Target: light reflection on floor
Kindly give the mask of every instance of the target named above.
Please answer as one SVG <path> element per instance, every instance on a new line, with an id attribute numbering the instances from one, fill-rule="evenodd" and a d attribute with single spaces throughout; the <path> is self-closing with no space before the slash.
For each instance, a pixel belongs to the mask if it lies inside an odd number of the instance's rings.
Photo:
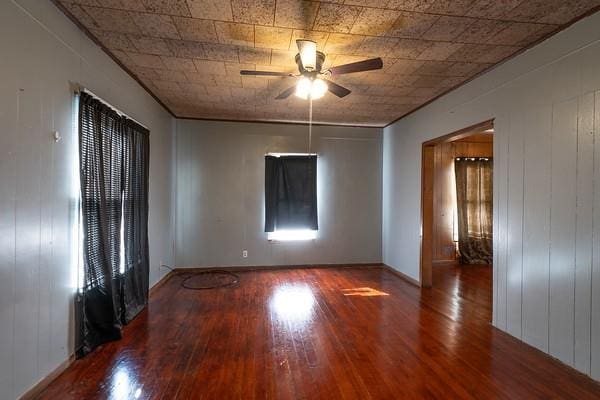
<path id="1" fill-rule="evenodd" d="M 307 285 L 284 285 L 276 288 L 269 301 L 269 305 L 279 319 L 302 324 L 306 323 L 312 320 L 314 312 L 314 308 L 315 298 L 311 288 Z"/>
<path id="2" fill-rule="evenodd" d="M 134 371 L 130 371 L 127 365 L 119 365 L 117 370 L 112 378 L 110 399 L 113 400 L 139 399 L 142 394 L 142 388 L 138 387 L 138 383 L 136 378 L 136 374 Z"/>
<path id="3" fill-rule="evenodd" d="M 452 303 L 453 307 L 450 308 L 451 318 L 454 321 L 458 321 L 460 316 L 462 312 L 462 305 L 463 303 L 460 294 L 459 289 L 460 289 L 459 285 L 460 283 L 458 279 L 453 282 L 451 290 L 452 298 Z"/>

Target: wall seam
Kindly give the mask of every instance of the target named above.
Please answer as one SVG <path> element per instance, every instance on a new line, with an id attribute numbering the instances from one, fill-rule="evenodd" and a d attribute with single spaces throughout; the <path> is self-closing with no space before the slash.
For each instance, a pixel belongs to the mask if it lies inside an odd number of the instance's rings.
<path id="1" fill-rule="evenodd" d="M 37 268 L 36 279 L 37 283 L 37 287 L 35 292 L 37 297 L 37 306 L 36 311 L 37 315 L 36 328 L 37 333 L 36 364 L 35 372 L 39 375 L 40 365 L 39 357 L 40 349 L 40 344 L 39 340 L 40 334 L 40 313 L 41 306 L 40 283 L 40 274 L 42 266 L 42 241 L 43 237 L 42 232 L 42 216 L 45 202 L 42 198 L 42 183 L 41 178 L 43 169 L 41 162 L 43 149 L 42 145 L 44 142 L 43 140 L 38 145 L 39 153 L 37 158 L 39 175 L 38 186 L 37 188 L 39 205 L 38 214 L 39 227 L 38 232 Z M 40 131 L 44 132 L 43 125 L 44 127 L 43 118 L 43 104 L 41 90 L 38 94 L 40 103 L 39 114 Z"/>
<path id="2" fill-rule="evenodd" d="M 577 318 L 576 319 L 577 313 L 577 283 L 578 247 L 577 247 L 579 211 L 579 153 L 579 136 L 580 132 L 579 128 L 580 110 L 580 104 L 581 98 L 579 98 L 577 102 L 576 121 L 576 141 L 575 164 L 575 222 L 574 252 L 573 281 L 573 337 L 572 360 L 573 365 L 575 365 L 576 344 L 577 330 L 576 324 Z"/>
<path id="3" fill-rule="evenodd" d="M 592 250 L 591 257 L 590 280 L 590 318 L 591 318 L 589 327 L 590 347 L 589 357 L 590 365 L 590 375 L 593 375 L 593 360 L 594 362 L 593 353 L 593 317 L 594 313 L 593 306 L 594 293 L 593 289 L 594 287 L 593 282 L 595 265 L 594 260 L 595 240 L 596 242 L 595 233 L 595 224 L 596 220 L 595 216 L 596 208 L 596 185 L 598 177 L 596 175 L 596 136 L 597 132 L 596 119 L 596 112 L 597 114 L 596 106 L 597 92 L 594 93 L 593 112 L 593 120 L 592 124 L 593 132 L 592 140 L 593 144 L 592 161 L 593 169 L 592 192 L 593 192 L 592 199 Z"/>
<path id="4" fill-rule="evenodd" d="M 13 298 L 15 297 L 17 284 L 17 273 L 16 269 L 17 265 L 17 186 L 16 174 L 15 177 L 13 193 L 13 209 L 14 243 L 13 272 Z M 16 350 L 15 346 L 16 328 L 16 303 L 13 303 L 13 321 L 12 328 L 13 326 L 12 345 L 12 367 L 11 390 L 14 398 L 16 395 L 16 387 L 15 383 L 16 377 L 15 365 L 16 361 Z M 15 127 L 16 131 L 14 133 L 16 137 L 14 151 L 14 164 L 15 172 L 17 165 L 16 156 L 19 140 L 19 123 L 21 115 L 20 102 L 20 91 L 16 93 L 16 123 Z"/>
<path id="5" fill-rule="evenodd" d="M 547 325 L 547 337 L 546 352 L 551 354 L 550 343 L 550 335 L 551 331 L 550 327 L 551 323 L 551 309 L 550 305 L 551 293 L 551 283 L 552 261 L 552 241 L 553 237 L 552 232 L 552 203 L 553 195 L 552 197 L 553 183 L 552 175 L 553 169 L 553 161 L 552 157 L 553 147 L 554 125 L 554 115 L 555 111 L 553 102 L 551 112 L 551 119 L 549 148 L 550 159 L 549 182 L 550 180 L 549 197 L 549 221 L 548 238 L 549 236 L 548 245 L 548 263 L 547 286 L 547 317 L 546 321 Z"/>
<path id="6" fill-rule="evenodd" d="M 504 239 L 506 249 L 505 252 L 505 266 L 504 270 L 505 276 L 504 282 L 505 286 L 504 294 L 505 298 L 505 327 L 508 331 L 508 278 L 509 256 L 510 249 L 508 239 L 509 235 L 508 231 L 509 225 L 509 208 L 510 178 L 509 173 L 510 151 L 510 133 L 507 136 L 507 151 L 505 171 L 506 175 L 506 213 L 505 217 L 506 219 L 504 236 L 505 234 L 505 241 Z"/>
<path id="7" fill-rule="evenodd" d="M 521 135 L 522 149 L 522 171 L 523 171 L 521 180 L 522 185 L 521 202 L 521 268 L 520 291 L 520 318 L 521 322 L 520 327 L 520 339 L 523 340 L 523 297 L 524 299 L 523 292 L 524 264 L 524 245 L 525 223 L 525 178 L 525 168 L 526 143 L 524 135 Z"/>
<path id="8" fill-rule="evenodd" d="M 51 153 L 51 177 L 50 184 L 52 196 L 51 197 L 51 217 L 50 238 L 51 242 L 49 263 L 48 267 L 51 271 L 54 264 L 55 250 L 55 222 L 54 199 L 56 198 L 55 173 L 55 169 L 56 165 L 55 161 L 56 151 L 56 146 L 53 142 Z M 54 292 L 56 285 L 54 273 L 52 277 L 48 282 L 50 286 L 49 291 L 48 300 L 52 305 L 54 302 Z M 55 110 L 54 103 L 54 98 L 51 101 L 51 122 L 52 130 L 56 130 L 56 123 L 54 117 Z M 53 330 L 53 307 L 50 307 L 48 315 L 49 317 L 49 329 L 51 333 Z M 49 340 L 49 359 L 52 359 L 51 353 L 53 348 L 53 343 L 54 339 L 53 335 L 49 335 L 48 342 Z M 70 110 L 72 114 L 74 110 Z"/>

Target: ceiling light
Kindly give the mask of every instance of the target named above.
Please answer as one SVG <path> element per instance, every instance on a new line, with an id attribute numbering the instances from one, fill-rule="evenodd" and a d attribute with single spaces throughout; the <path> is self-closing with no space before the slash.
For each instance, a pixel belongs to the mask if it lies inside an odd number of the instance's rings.
<path id="1" fill-rule="evenodd" d="M 298 82 L 295 93 L 296 96 L 305 100 L 309 98 L 313 100 L 318 99 L 324 96 L 328 89 L 326 82 L 320 79 L 310 79 L 303 76 Z"/>
<path id="2" fill-rule="evenodd" d="M 316 68 L 316 62 L 317 46 L 316 42 L 310 40 L 302 39 L 297 40 L 297 45 L 299 49 L 300 59 L 301 59 L 303 68 L 308 71 L 314 71 Z"/>

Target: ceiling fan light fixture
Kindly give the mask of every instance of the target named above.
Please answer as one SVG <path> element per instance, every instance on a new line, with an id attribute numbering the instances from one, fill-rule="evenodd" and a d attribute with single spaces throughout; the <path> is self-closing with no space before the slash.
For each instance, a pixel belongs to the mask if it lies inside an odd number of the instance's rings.
<path id="1" fill-rule="evenodd" d="M 305 100 L 310 99 L 315 100 L 320 98 L 324 96 L 328 89 L 327 83 L 321 79 L 311 79 L 304 77 L 298 81 L 296 88 L 295 95 L 300 98 Z"/>
<path id="2" fill-rule="evenodd" d="M 317 43 L 311 40 L 301 39 L 297 39 L 297 45 L 299 50 L 300 60 L 301 58 L 303 68 L 308 71 L 312 71 L 316 70 L 317 52 Z"/>

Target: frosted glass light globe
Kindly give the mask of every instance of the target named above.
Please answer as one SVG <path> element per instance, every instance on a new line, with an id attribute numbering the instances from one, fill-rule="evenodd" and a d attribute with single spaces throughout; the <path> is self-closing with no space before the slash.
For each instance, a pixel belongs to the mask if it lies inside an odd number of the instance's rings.
<path id="1" fill-rule="evenodd" d="M 310 98 L 314 100 L 320 98 L 324 96 L 328 89 L 326 82 L 320 79 L 316 79 L 312 80 L 304 77 L 300 79 L 297 85 L 295 93 L 296 96 L 305 100 Z"/>

